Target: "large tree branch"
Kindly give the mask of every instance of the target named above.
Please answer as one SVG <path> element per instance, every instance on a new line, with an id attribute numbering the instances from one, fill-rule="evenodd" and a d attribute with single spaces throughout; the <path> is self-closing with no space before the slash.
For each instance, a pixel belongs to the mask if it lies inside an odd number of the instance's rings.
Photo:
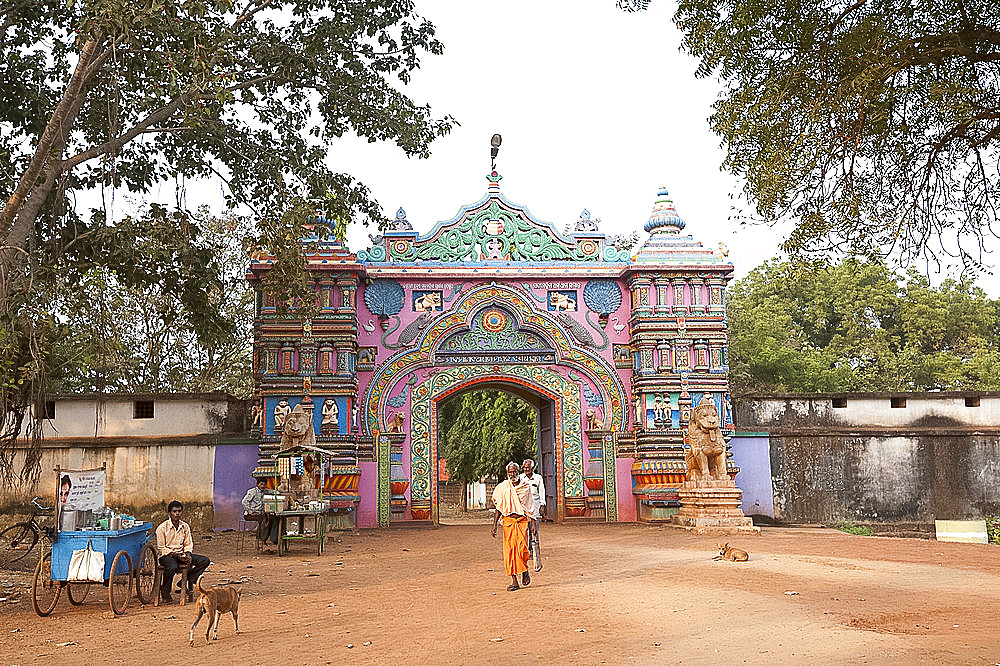
<path id="1" fill-rule="evenodd" d="M 115 152 L 138 135 L 150 130 L 155 124 L 166 121 L 192 98 L 187 94 L 183 94 L 150 114 L 142 121 L 124 133 L 104 143 L 82 152 L 64 160 L 59 165 L 59 170 L 64 171 L 72 168 L 84 162 L 104 154 Z"/>
<path id="2" fill-rule="evenodd" d="M 99 34 L 86 42 L 81 50 L 80 57 L 71 80 L 48 122 L 39 140 L 32 158 L 22 175 L 17 185 L 0 214 L 0 237 L 5 238 L 8 244 L 19 245 L 24 239 L 12 238 L 12 232 L 15 219 L 35 187 L 39 177 L 53 158 L 58 159 L 59 155 L 54 155 L 53 150 L 57 143 L 64 140 L 75 121 L 81 102 L 83 87 L 88 78 L 86 73 L 103 36 Z"/>

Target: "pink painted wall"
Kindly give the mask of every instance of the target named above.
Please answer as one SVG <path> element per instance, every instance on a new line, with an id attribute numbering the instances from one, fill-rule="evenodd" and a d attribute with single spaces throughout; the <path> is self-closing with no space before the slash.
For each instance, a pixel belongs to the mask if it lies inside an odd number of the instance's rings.
<path id="1" fill-rule="evenodd" d="M 618 522 L 633 522 L 637 520 L 637 511 L 636 502 L 632 492 L 633 479 L 631 473 L 634 458 L 616 458 L 616 474 L 618 518 Z"/>

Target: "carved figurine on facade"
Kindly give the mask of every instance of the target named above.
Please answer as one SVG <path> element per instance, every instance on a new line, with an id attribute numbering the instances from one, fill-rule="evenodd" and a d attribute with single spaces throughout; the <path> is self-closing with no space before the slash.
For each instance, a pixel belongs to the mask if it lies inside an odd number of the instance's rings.
<path id="1" fill-rule="evenodd" d="M 656 393 L 654 399 L 653 407 L 654 415 L 654 422 L 659 428 L 667 420 L 666 415 L 669 409 L 669 401 L 665 410 L 663 395 L 660 393 Z"/>
<path id="2" fill-rule="evenodd" d="M 293 408 L 284 420 L 284 427 L 279 449 L 283 451 L 296 446 L 316 446 L 316 440 L 312 420 L 312 412 L 305 410 L 300 403 Z"/>
<path id="3" fill-rule="evenodd" d="M 585 413 L 586 416 L 587 430 L 601 430 L 604 426 L 603 420 L 597 417 L 596 410 L 592 408 L 588 408 Z"/>
<path id="4" fill-rule="evenodd" d="M 729 478 L 726 472 L 726 446 L 720 426 L 719 416 L 713 399 L 705 395 L 699 404 L 691 411 L 691 421 L 686 433 L 686 441 L 690 448 L 685 451 L 685 459 L 687 466 L 687 477 L 690 481 L 713 480 L 724 480 Z"/>
<path id="5" fill-rule="evenodd" d="M 404 422 L 404 416 L 402 412 L 395 412 L 387 424 L 387 432 L 392 433 L 402 433 Z"/>
<path id="6" fill-rule="evenodd" d="M 321 409 L 321 432 L 325 434 L 339 434 L 339 410 L 333 398 L 327 398 L 324 403 Z"/>
<path id="7" fill-rule="evenodd" d="M 275 431 L 281 429 L 285 426 L 286 419 L 292 410 L 288 402 L 288 398 L 282 397 L 273 410 L 274 424 Z"/>
<path id="8" fill-rule="evenodd" d="M 258 429 L 262 428 L 263 422 L 263 417 L 264 409 L 258 396 L 254 401 L 251 409 L 252 413 L 252 429 Z"/>

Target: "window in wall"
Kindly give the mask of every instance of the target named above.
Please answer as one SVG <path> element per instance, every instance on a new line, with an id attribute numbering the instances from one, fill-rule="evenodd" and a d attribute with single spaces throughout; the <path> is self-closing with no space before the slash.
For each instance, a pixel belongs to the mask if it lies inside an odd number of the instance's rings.
<path id="1" fill-rule="evenodd" d="M 847 408 L 847 397 L 834 397 L 832 400 L 832 408 Z"/>
<path id="2" fill-rule="evenodd" d="M 55 405 L 55 401 L 44 401 L 43 408 L 41 418 L 48 419 L 54 419 L 56 414 Z"/>
<path id="3" fill-rule="evenodd" d="M 966 396 L 965 399 L 965 407 L 980 407 L 980 398 L 977 396 Z"/>
<path id="4" fill-rule="evenodd" d="M 152 419 L 154 416 L 154 402 L 150 400 L 136 400 L 134 403 L 133 419 Z"/>
<path id="5" fill-rule="evenodd" d="M 891 408 L 906 408 L 906 397 L 891 397 L 890 400 Z"/>

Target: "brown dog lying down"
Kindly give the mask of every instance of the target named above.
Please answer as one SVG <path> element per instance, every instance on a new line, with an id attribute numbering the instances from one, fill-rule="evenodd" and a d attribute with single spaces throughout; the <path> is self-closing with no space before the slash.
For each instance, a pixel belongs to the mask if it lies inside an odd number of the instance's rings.
<path id="1" fill-rule="evenodd" d="M 738 562 L 736 561 L 743 562 L 748 561 L 749 557 L 748 553 L 744 550 L 733 548 L 727 543 L 719 546 L 720 550 L 718 555 L 712 558 L 715 560 L 725 559 L 731 561 Z"/>
<path id="2" fill-rule="evenodd" d="M 198 609 L 198 614 L 190 630 L 190 645 L 194 646 L 194 630 L 203 615 L 208 615 L 209 624 L 206 629 L 206 642 L 209 643 L 209 635 L 214 626 L 213 640 L 218 640 L 218 627 L 223 613 L 232 612 L 237 635 L 240 634 L 238 623 L 238 608 L 242 587 L 225 586 L 206 589 L 201 586 L 201 575 L 197 582 L 197 589 L 201 593 L 196 602 Z"/>

